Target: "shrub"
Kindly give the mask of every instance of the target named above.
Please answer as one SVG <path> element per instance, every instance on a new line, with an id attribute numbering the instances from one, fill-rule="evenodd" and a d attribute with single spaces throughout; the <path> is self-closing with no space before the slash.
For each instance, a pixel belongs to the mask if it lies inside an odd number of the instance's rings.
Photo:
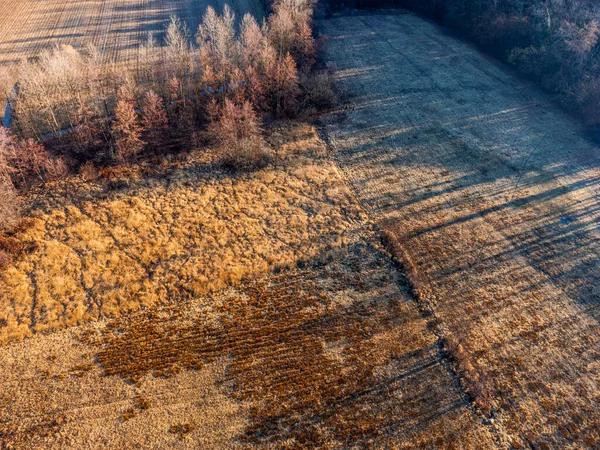
<path id="1" fill-rule="evenodd" d="M 531 46 L 523 48 L 518 47 L 511 50 L 508 55 L 508 62 L 516 66 L 523 73 L 540 79 L 548 70 L 549 55 L 546 47 L 540 47 Z"/>
<path id="2" fill-rule="evenodd" d="M 238 169 L 249 169 L 258 167 L 266 163 L 269 155 L 264 143 L 256 115 L 250 103 L 246 101 L 240 106 L 235 104 L 226 98 L 216 120 L 210 127 L 219 145 L 219 149 L 226 165 Z"/>
<path id="3" fill-rule="evenodd" d="M 13 185 L 17 183 L 25 184 L 33 178 L 37 178 L 43 182 L 50 178 L 54 178 L 63 175 L 68 171 L 63 159 L 52 157 L 41 143 L 32 138 L 19 140 L 7 129 L 0 127 L 0 181 Z"/>
<path id="4" fill-rule="evenodd" d="M 168 84 L 170 99 L 166 109 L 169 127 L 170 127 L 171 135 L 182 147 L 187 148 L 191 143 L 194 132 L 195 117 L 193 104 L 183 96 L 181 87 L 183 83 L 176 77 L 172 77 Z"/>
<path id="5" fill-rule="evenodd" d="M 304 75 L 303 75 L 300 83 L 303 97 L 303 107 L 314 107 L 318 109 L 324 109 L 334 107 L 338 102 L 338 96 L 333 86 L 333 83 L 331 75 L 329 71 L 321 71 Z"/>
<path id="6" fill-rule="evenodd" d="M 483 45 L 492 51 L 502 56 L 509 53 L 513 49 L 519 47 L 527 47 L 533 43 L 532 29 L 528 19 L 519 15 L 499 14 L 491 16 L 484 16 L 474 31 L 476 39 Z"/>
<path id="7" fill-rule="evenodd" d="M 80 167 L 79 172 L 83 179 L 87 181 L 92 181 L 97 179 L 99 175 L 98 171 L 92 161 L 88 161 Z"/>
<path id="8" fill-rule="evenodd" d="M 14 145 L 14 151 L 13 164 L 23 183 L 27 183 L 27 180 L 36 178 L 43 182 L 49 179 L 53 179 L 65 174 L 68 171 L 66 165 L 62 159 L 52 157 L 41 143 L 32 138 L 19 141 Z"/>

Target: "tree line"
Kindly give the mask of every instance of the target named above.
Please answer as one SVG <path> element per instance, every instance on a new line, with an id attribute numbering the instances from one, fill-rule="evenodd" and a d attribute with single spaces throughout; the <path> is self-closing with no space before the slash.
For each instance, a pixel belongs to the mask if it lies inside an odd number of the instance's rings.
<path id="1" fill-rule="evenodd" d="M 600 4 L 594 0 L 398 0 L 400 5 L 430 16 L 447 25 L 459 29 L 485 48 L 516 67 L 521 73 L 537 81 L 547 90 L 557 94 L 564 105 L 581 116 L 585 123 L 592 126 L 600 124 L 600 48 L 597 43 L 600 36 Z"/>
<path id="2" fill-rule="evenodd" d="M 238 22 L 227 4 L 220 15 L 209 6 L 193 39 L 186 23 L 173 16 L 165 32 L 164 43 L 157 45 L 151 34 L 139 51 L 135 67 L 118 65 L 96 47 L 89 46 L 80 52 L 67 45 L 44 52 L 34 61 L 23 62 L 17 70 L 18 92 L 14 104 L 14 123 L 10 130 L 0 127 L 0 231 L 8 229 L 17 215 L 17 190 L 36 180 L 43 181 L 63 175 L 71 169 L 90 170 L 99 165 L 134 162 L 140 153 L 158 151 L 166 147 L 189 148 L 198 143 L 199 133 L 209 131 L 222 153 L 224 162 L 239 167 L 251 167 L 265 161 L 268 156 L 261 133 L 263 119 L 292 117 L 303 111 L 331 104 L 335 99 L 328 71 L 314 69 L 317 51 L 312 29 L 313 0 L 277 0 L 271 6 L 272 13 L 260 24 L 248 13 Z"/>

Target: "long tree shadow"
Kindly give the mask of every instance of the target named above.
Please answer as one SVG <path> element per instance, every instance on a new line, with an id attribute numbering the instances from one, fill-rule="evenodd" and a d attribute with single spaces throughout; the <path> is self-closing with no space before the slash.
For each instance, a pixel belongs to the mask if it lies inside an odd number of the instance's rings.
<path id="1" fill-rule="evenodd" d="M 581 442 L 564 430 L 565 423 L 582 413 L 598 426 L 592 391 L 564 392 L 589 376 L 592 384 L 597 383 L 597 374 L 588 374 L 597 352 L 600 294 L 600 153 L 581 125 L 554 105 L 548 96 L 498 63 L 493 64 L 470 45 L 445 35 L 436 26 L 410 15 L 382 12 L 332 17 L 321 25 L 330 38 L 327 56 L 339 69 L 338 83 L 349 98 L 339 114 L 324 119 L 323 128 L 338 161 L 360 199 L 403 251 L 408 274 L 415 272 L 422 292 L 448 330 L 469 350 L 469 364 L 491 371 L 497 379 L 497 400 L 513 421 L 524 421 L 515 433 L 528 429 L 531 435 L 525 440 L 533 445 L 542 438 L 559 446 L 566 442 Z M 540 411 L 533 426 L 518 410 L 532 404 Z M 538 431 L 544 422 L 551 431 Z"/>

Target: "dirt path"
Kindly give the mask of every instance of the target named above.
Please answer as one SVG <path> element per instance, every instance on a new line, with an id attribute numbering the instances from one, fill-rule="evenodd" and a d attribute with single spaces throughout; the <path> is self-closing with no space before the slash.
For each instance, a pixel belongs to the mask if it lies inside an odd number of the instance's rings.
<path id="1" fill-rule="evenodd" d="M 596 448 L 600 443 L 600 411 L 597 406 L 600 393 L 599 259 L 600 187 L 600 150 L 585 139 L 577 123 L 553 106 L 547 96 L 441 28 L 414 15 L 394 11 L 333 17 L 320 24 L 328 38 L 327 59 L 336 65 L 339 85 L 349 95 L 349 106 L 325 120 L 324 131 L 347 178 L 373 217 L 393 238 L 392 246 L 421 291 L 421 302 L 434 313 L 441 334 L 460 343 L 455 353 L 464 388 L 480 399 L 483 414 L 497 431 L 499 445 L 517 448 Z"/>

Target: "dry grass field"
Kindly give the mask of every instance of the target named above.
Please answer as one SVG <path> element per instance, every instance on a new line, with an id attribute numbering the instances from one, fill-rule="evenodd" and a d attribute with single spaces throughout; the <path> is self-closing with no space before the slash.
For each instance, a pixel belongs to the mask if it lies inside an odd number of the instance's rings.
<path id="1" fill-rule="evenodd" d="M 140 174 L 137 181 L 112 180 L 110 193 L 75 180 L 65 182 L 64 195 L 35 204 L 29 226 L 16 235 L 23 249 L 0 283 L 2 340 L 10 341 L 0 348 L 0 448 L 416 448 L 474 449 L 493 446 L 493 435 L 477 416 L 442 351 L 428 315 L 421 311 L 383 246 L 371 222 L 355 200 L 312 126 L 287 124 L 268 133 L 277 158 L 275 164 L 257 172 L 233 176 L 213 166 L 208 152 L 195 152 L 182 161 L 166 161 L 159 173 Z"/>
<path id="2" fill-rule="evenodd" d="M 350 97 L 347 106 L 324 121 L 324 132 L 335 151 L 336 158 L 362 204 L 386 234 L 389 245 L 410 278 L 422 309 L 429 311 L 461 377 L 461 386 L 470 394 L 501 448 L 598 448 L 600 444 L 600 281 L 599 276 L 600 238 L 600 153 L 597 146 L 587 141 L 578 124 L 551 104 L 549 98 L 502 66 L 435 25 L 413 15 L 396 11 L 338 16 L 322 22 L 322 30 L 329 38 L 326 59 L 336 64 L 338 83 Z"/>
<path id="3" fill-rule="evenodd" d="M 176 15 L 186 22 L 192 34 L 196 33 L 198 25 L 207 7 L 212 6 L 221 12 L 225 3 L 229 4 L 240 19 L 246 13 L 250 13 L 260 20 L 264 15 L 261 0 L 210 1 L 206 0 L 14 0 L 0 3 L 0 66 L 18 62 L 23 59 L 35 57 L 43 50 L 59 45 L 70 45 L 80 50 L 91 43 L 112 56 L 115 61 L 135 61 L 138 55 L 137 48 L 147 40 L 149 31 L 153 33 L 157 42 L 161 39 L 170 15 Z"/>

